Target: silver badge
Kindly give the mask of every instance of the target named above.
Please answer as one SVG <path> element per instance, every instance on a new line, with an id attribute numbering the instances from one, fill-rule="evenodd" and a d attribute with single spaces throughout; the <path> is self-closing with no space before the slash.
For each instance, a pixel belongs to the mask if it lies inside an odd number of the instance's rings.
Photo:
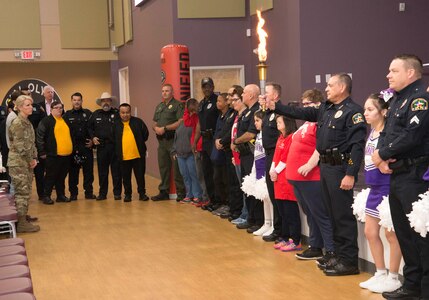
<path id="1" fill-rule="evenodd" d="M 339 112 L 338 110 L 334 116 L 334 118 L 340 118 L 342 115 L 343 113 L 340 109 Z"/>
<path id="2" fill-rule="evenodd" d="M 115 117 L 113 113 L 111 116 L 112 119 Z"/>
<path id="3" fill-rule="evenodd" d="M 212 103 L 210 103 L 207 105 L 207 109 L 210 109 L 212 107 Z"/>
<path id="4" fill-rule="evenodd" d="M 83 117 L 86 117 L 86 113 L 83 113 Z"/>
<path id="5" fill-rule="evenodd" d="M 247 117 L 250 115 L 251 111 L 248 111 L 246 115 L 244 116 Z"/>
<path id="6" fill-rule="evenodd" d="M 269 119 L 269 121 L 273 121 L 275 117 L 275 114 L 272 114 Z"/>

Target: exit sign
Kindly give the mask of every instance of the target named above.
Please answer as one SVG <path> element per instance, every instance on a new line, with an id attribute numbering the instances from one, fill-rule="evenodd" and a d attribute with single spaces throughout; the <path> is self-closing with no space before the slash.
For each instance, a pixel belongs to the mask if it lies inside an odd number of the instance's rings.
<path id="1" fill-rule="evenodd" d="M 30 50 L 23 50 L 25 51 L 21 51 L 21 59 L 26 60 L 33 60 L 34 58 L 34 51 Z"/>

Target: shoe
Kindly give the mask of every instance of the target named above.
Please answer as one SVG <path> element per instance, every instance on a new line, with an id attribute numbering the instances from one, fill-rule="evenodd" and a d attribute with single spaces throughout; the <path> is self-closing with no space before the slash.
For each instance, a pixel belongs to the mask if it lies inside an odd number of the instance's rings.
<path id="1" fill-rule="evenodd" d="M 44 196 L 38 196 L 38 200 L 41 201 L 45 200 L 44 199 Z"/>
<path id="2" fill-rule="evenodd" d="M 114 200 L 122 200 L 122 199 L 121 195 L 114 195 Z"/>
<path id="3" fill-rule="evenodd" d="M 379 281 L 375 283 L 370 285 L 368 288 L 371 292 L 378 293 L 380 294 L 384 292 L 392 292 L 396 290 L 402 286 L 402 284 L 396 277 L 395 279 L 388 276 L 387 275 L 384 281 Z"/>
<path id="4" fill-rule="evenodd" d="M 287 252 L 296 251 L 302 250 L 302 248 L 301 244 L 296 245 L 292 239 L 289 239 L 289 240 L 288 244 L 284 246 L 279 249 L 280 250 L 283 252 Z"/>
<path id="5" fill-rule="evenodd" d="M 57 196 L 56 202 L 69 202 L 71 201 L 69 197 L 68 199 L 67 197 L 63 195 L 58 197 Z"/>
<path id="6" fill-rule="evenodd" d="M 261 236 L 268 231 L 270 231 L 272 227 L 270 223 L 266 223 L 268 224 L 265 224 L 257 230 L 253 232 L 253 235 L 257 236 Z"/>
<path id="7" fill-rule="evenodd" d="M 376 284 L 380 282 L 384 282 L 387 278 L 387 271 L 379 271 L 375 272 L 374 276 L 363 282 L 360 282 L 359 285 L 362 288 L 367 289 L 372 285 Z"/>
<path id="8" fill-rule="evenodd" d="M 295 257 L 301 260 L 310 260 L 319 259 L 323 257 L 323 253 L 321 248 L 312 247 L 310 246 L 309 248 L 301 253 L 299 253 L 295 254 Z"/>
<path id="9" fill-rule="evenodd" d="M 176 198 L 176 202 L 180 202 L 186 197 L 181 196 L 177 196 Z"/>
<path id="10" fill-rule="evenodd" d="M 36 232 L 40 230 L 40 227 L 41 226 L 32 224 L 26 220 L 26 216 L 21 216 L 18 218 L 18 222 L 16 228 L 16 232 L 19 233 L 27 233 Z"/>
<path id="11" fill-rule="evenodd" d="M 241 223 L 236 226 L 237 229 L 247 229 L 251 227 L 253 225 L 251 225 L 246 221 L 242 223 Z"/>
<path id="12" fill-rule="evenodd" d="M 246 229 L 247 233 L 252 233 L 258 230 L 261 226 L 257 225 L 253 225 Z"/>
<path id="13" fill-rule="evenodd" d="M 69 201 L 76 201 L 77 199 L 77 195 L 71 195 L 69 199 L 71 200 Z"/>
<path id="14" fill-rule="evenodd" d="M 212 214 L 218 216 L 222 215 L 221 214 L 229 212 L 229 207 L 225 205 L 221 205 L 221 206 L 216 209 L 217 210 L 212 211 Z"/>
<path id="15" fill-rule="evenodd" d="M 191 198 L 187 197 L 183 198 L 180 202 L 182 204 L 187 204 L 191 202 L 192 201 Z"/>
<path id="16" fill-rule="evenodd" d="M 105 200 L 108 198 L 106 196 L 100 195 L 96 197 L 97 202 L 98 201 Z"/>
<path id="17" fill-rule="evenodd" d="M 198 204 L 201 200 L 200 198 L 194 197 L 195 198 L 191 199 L 191 204 L 194 205 Z"/>
<path id="18" fill-rule="evenodd" d="M 335 253 L 336 252 L 327 251 L 323 257 L 319 259 L 316 260 L 316 263 L 319 269 L 323 270 L 330 266 L 331 266 L 337 263 L 338 259 L 338 258 Z"/>
<path id="19" fill-rule="evenodd" d="M 132 199 L 131 195 L 125 195 L 124 198 L 124 202 L 131 202 L 132 200 Z"/>
<path id="20" fill-rule="evenodd" d="M 401 287 L 391 292 L 383 292 L 382 295 L 385 299 L 405 299 L 416 300 L 420 299 L 420 292 L 417 291 L 409 290 L 403 287 Z"/>
<path id="21" fill-rule="evenodd" d="M 274 231 L 274 227 L 271 225 L 268 230 L 267 230 L 262 234 L 263 238 L 264 236 L 268 236 L 271 235 Z"/>
<path id="22" fill-rule="evenodd" d="M 38 218 L 36 217 L 31 217 L 30 215 L 26 215 L 26 220 L 29 222 L 37 222 L 38 220 Z"/>
<path id="23" fill-rule="evenodd" d="M 267 242 L 272 242 L 276 241 L 279 237 L 278 234 L 273 232 L 273 233 L 267 236 L 263 236 L 263 240 Z"/>
<path id="24" fill-rule="evenodd" d="M 149 197 L 145 194 L 140 194 L 139 196 L 139 200 L 142 201 L 148 201 L 149 199 Z"/>
<path id="25" fill-rule="evenodd" d="M 235 225 L 241 224 L 246 222 L 246 219 L 244 219 L 239 217 L 237 218 L 232 220 L 231 223 Z"/>
<path id="26" fill-rule="evenodd" d="M 170 200 L 169 195 L 168 193 L 160 192 L 158 195 L 154 196 L 151 197 L 151 200 L 156 201 Z"/>
<path id="27" fill-rule="evenodd" d="M 357 266 L 355 266 L 342 263 L 344 262 L 339 261 L 339 262 L 331 267 L 328 266 L 328 267 L 323 271 L 325 275 L 330 276 L 339 276 L 356 275 L 360 273 L 360 272 Z"/>
<path id="28" fill-rule="evenodd" d="M 54 201 L 49 197 L 44 197 L 43 202 L 44 204 L 49 205 L 53 205 L 54 203 Z"/>
<path id="29" fill-rule="evenodd" d="M 93 200 L 97 198 L 96 195 L 92 194 L 85 194 L 85 199 L 89 200 Z"/>
<path id="30" fill-rule="evenodd" d="M 279 249 L 288 245 L 289 241 L 281 240 L 280 241 L 274 244 L 274 249 L 279 250 Z"/>

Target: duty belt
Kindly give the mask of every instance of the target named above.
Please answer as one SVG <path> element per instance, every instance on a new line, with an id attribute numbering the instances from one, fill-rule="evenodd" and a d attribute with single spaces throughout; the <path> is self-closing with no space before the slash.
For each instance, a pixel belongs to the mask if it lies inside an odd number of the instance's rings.
<path id="1" fill-rule="evenodd" d="M 337 148 L 332 148 L 334 149 L 327 149 L 324 154 L 320 154 L 319 158 L 321 163 L 324 163 L 329 164 L 334 166 L 337 165 L 341 165 L 345 162 L 349 163 L 348 162 L 351 157 L 350 153 L 340 153 Z"/>
<path id="2" fill-rule="evenodd" d="M 398 160 L 394 162 L 389 163 L 389 168 L 393 170 L 394 173 L 401 173 L 409 170 L 411 168 L 409 167 L 420 165 L 429 162 L 429 156 L 419 156 L 421 157 L 411 158 L 406 158 Z"/>

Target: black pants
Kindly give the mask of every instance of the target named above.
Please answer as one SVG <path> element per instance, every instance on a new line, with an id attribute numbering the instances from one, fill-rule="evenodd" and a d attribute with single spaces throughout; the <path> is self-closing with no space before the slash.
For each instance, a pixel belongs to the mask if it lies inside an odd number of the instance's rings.
<path id="1" fill-rule="evenodd" d="M 275 200 L 279 209 L 279 213 L 280 213 L 282 221 L 281 232 L 280 236 L 287 241 L 290 237 L 294 242 L 297 246 L 300 242 L 301 238 L 301 225 L 300 214 L 298 204 L 296 201 L 280 200 Z"/>
<path id="2" fill-rule="evenodd" d="M 124 189 L 124 193 L 127 197 L 132 195 L 131 172 L 133 171 L 136 179 L 137 185 L 137 189 L 138 193 L 142 196 L 146 194 L 145 183 L 145 177 L 144 177 L 146 166 L 145 158 L 138 158 L 130 160 L 125 160 L 121 161 L 122 178 L 123 182 Z"/>
<path id="3" fill-rule="evenodd" d="M 239 217 L 243 208 L 243 193 L 241 189 L 241 184 L 238 180 L 236 172 L 235 167 L 232 163 L 232 151 L 226 151 L 226 175 L 229 185 L 229 200 L 230 212 L 231 216 L 235 217 Z"/>
<path id="4" fill-rule="evenodd" d="M 115 196 L 120 196 L 122 191 L 121 173 L 119 161 L 117 157 L 115 152 L 115 148 L 113 144 L 106 144 L 101 147 L 97 147 L 97 162 L 100 188 L 99 192 L 99 196 L 106 197 L 108 190 L 108 181 L 109 167 L 110 165 L 112 175 L 113 187 L 113 192 Z"/>
<path id="5" fill-rule="evenodd" d="M 418 195 L 427 191 L 429 187 L 429 183 L 421 179 L 427 169 L 427 165 L 420 165 L 418 166 L 412 166 L 405 172 L 391 175 L 389 201 L 392 219 L 395 230 L 401 249 L 405 264 L 403 269 L 404 281 L 403 285 L 406 289 L 420 291 L 422 299 L 429 299 L 429 236 L 422 237 L 411 228 L 409 221 L 406 215 L 412 211 L 412 203 L 420 199 Z"/>
<path id="6" fill-rule="evenodd" d="M 353 203 L 353 190 L 344 190 L 340 189 L 341 182 L 345 175 L 347 166 L 346 164 L 336 166 L 332 166 L 328 164 L 322 163 L 320 167 L 321 174 L 322 196 L 333 227 L 333 238 L 337 255 L 347 264 L 357 266 L 358 264 L 358 247 L 357 238 L 358 234 L 357 229 L 357 222 L 351 207 Z"/>
<path id="7" fill-rule="evenodd" d="M 207 193 L 209 197 L 210 201 L 216 201 L 215 195 L 214 174 L 213 165 L 208 152 L 202 149 L 201 154 L 202 164 L 205 183 L 206 185 Z"/>
<path id="8" fill-rule="evenodd" d="M 71 158 L 71 162 L 70 164 L 68 181 L 70 194 L 76 196 L 78 195 L 79 173 L 81 167 L 83 171 L 83 186 L 85 191 L 85 195 L 89 196 L 93 195 L 93 183 L 94 179 L 93 168 L 93 153 L 92 149 L 84 148 L 86 147 L 81 147 L 80 153 L 84 155 L 86 159 L 81 166 L 74 163 L 73 157 Z"/>
<path id="9" fill-rule="evenodd" d="M 255 197 L 251 196 L 245 196 L 246 205 L 248 210 L 248 215 L 247 222 L 252 225 L 263 226 L 264 222 L 263 202 L 259 200 L 255 199 Z M 250 174 L 253 164 L 254 157 L 252 153 L 240 156 L 241 166 L 241 172 L 242 178 Z"/>
<path id="10" fill-rule="evenodd" d="M 274 228 L 274 233 L 278 235 L 281 235 L 282 221 L 282 216 L 280 215 L 278 203 L 275 199 L 274 188 L 274 184 L 270 177 L 269 173 L 273 159 L 274 153 L 274 149 L 270 150 L 266 150 L 266 156 L 265 175 L 267 187 L 270 199 L 273 205 L 274 218 L 273 222 Z"/>
<path id="11" fill-rule="evenodd" d="M 37 166 L 34 169 L 35 180 L 36 182 L 37 193 L 39 197 L 39 198 L 44 196 L 45 190 L 45 165 L 46 159 L 43 159 L 39 157 Z"/>
<path id="12" fill-rule="evenodd" d="M 226 165 L 224 164 L 213 164 L 213 168 L 214 174 L 213 178 L 216 192 L 215 193 L 215 201 L 213 201 L 213 203 L 221 205 L 228 205 L 229 203 L 228 199 L 229 191 L 229 185 L 227 179 L 227 174 Z"/>
<path id="13" fill-rule="evenodd" d="M 69 169 L 70 161 L 70 156 L 56 156 L 50 157 L 49 155 L 46 159 L 46 172 L 45 179 L 44 196 L 49 197 L 51 196 L 54 185 L 55 187 L 57 198 L 65 195 L 65 179 L 67 175 Z"/>

